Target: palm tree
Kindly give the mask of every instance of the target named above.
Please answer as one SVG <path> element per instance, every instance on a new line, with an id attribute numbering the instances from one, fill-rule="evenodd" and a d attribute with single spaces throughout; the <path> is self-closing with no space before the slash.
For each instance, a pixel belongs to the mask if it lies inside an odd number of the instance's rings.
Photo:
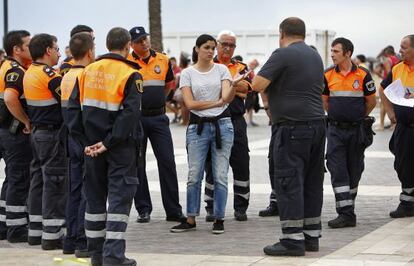
<path id="1" fill-rule="evenodd" d="M 150 37 L 151 43 L 151 47 L 156 51 L 161 52 L 163 51 L 162 36 L 161 10 L 161 0 L 148 0 L 149 12 L 149 31 L 151 38 Z"/>

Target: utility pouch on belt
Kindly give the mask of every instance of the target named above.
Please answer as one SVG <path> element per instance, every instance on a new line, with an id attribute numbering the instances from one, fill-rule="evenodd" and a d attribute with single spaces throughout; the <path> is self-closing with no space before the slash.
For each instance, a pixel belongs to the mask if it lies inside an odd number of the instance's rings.
<path id="1" fill-rule="evenodd" d="M 0 99 L 0 123 L 5 123 L 11 119 L 11 114 L 8 109 L 3 99 Z"/>
<path id="2" fill-rule="evenodd" d="M 363 121 L 364 135 L 364 140 L 365 147 L 369 147 L 373 142 L 373 137 L 375 134 L 375 133 L 372 129 L 372 125 L 373 125 L 375 121 L 375 117 L 371 116 L 366 116 Z"/>
<path id="3" fill-rule="evenodd" d="M 9 132 L 14 135 L 18 133 L 19 131 L 23 129 L 24 124 L 22 123 L 17 119 L 13 117 L 13 118 L 10 124 L 9 128 Z"/>

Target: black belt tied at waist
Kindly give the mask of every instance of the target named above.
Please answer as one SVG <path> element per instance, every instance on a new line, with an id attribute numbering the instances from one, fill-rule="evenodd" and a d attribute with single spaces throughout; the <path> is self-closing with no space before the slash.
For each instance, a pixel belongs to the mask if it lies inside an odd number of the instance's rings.
<path id="1" fill-rule="evenodd" d="M 141 114 L 144 116 L 155 116 L 165 114 L 166 110 L 165 111 L 165 106 L 164 106 L 160 108 L 148 109 L 143 109 L 141 110 Z"/>
<path id="2" fill-rule="evenodd" d="M 190 111 L 190 115 L 189 124 L 197 124 L 197 135 L 201 135 L 202 131 L 203 131 L 204 123 L 212 123 L 215 127 L 215 136 L 216 146 L 217 150 L 222 148 L 221 137 L 221 133 L 218 121 L 222 118 L 229 117 L 231 117 L 231 115 L 227 108 L 223 113 L 218 116 L 212 117 L 201 117 L 191 112 Z"/>

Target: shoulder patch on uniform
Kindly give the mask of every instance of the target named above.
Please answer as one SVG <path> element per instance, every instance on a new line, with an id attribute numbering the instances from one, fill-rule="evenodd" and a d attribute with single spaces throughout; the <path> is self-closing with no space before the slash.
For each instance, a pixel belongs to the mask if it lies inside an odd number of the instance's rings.
<path id="1" fill-rule="evenodd" d="M 367 90 L 371 92 L 375 90 L 375 82 L 372 80 L 368 82 L 367 81 L 366 86 Z"/>
<path id="2" fill-rule="evenodd" d="M 56 74 L 52 68 L 48 66 L 45 66 L 43 69 L 46 74 L 50 77 L 52 77 Z"/>
<path id="3" fill-rule="evenodd" d="M 143 93 L 143 81 L 141 79 L 137 79 L 135 82 L 135 84 L 139 93 Z"/>
<path id="4" fill-rule="evenodd" d="M 6 75 L 6 82 L 16 82 L 18 79 L 20 75 L 20 74 L 16 72 L 12 72 Z"/>

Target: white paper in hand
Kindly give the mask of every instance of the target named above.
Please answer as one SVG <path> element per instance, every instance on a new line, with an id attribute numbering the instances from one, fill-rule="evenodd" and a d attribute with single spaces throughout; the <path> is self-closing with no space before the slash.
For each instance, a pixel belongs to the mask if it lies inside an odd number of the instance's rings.
<path id="1" fill-rule="evenodd" d="M 414 107 L 414 99 L 407 99 L 405 98 L 406 92 L 406 90 L 402 84 L 401 80 L 399 79 L 388 85 L 384 91 L 385 96 L 389 99 L 390 102 L 397 105 L 409 107 Z"/>

